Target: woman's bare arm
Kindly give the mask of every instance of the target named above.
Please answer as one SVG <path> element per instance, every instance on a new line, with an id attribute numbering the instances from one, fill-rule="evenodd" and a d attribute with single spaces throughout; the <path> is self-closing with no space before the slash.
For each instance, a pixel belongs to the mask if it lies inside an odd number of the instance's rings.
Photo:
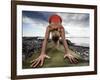
<path id="1" fill-rule="evenodd" d="M 42 46 L 41 54 L 44 54 L 46 50 L 47 42 L 48 39 L 50 34 L 50 29 L 51 28 L 47 27 L 44 40 Z"/>
<path id="2" fill-rule="evenodd" d="M 36 59 L 30 62 L 32 63 L 31 67 L 37 67 L 40 63 L 40 66 L 43 66 L 44 60 L 46 58 L 50 58 L 46 53 L 46 49 L 47 41 L 49 37 L 50 33 L 50 31 L 49 27 L 47 27 L 45 35 L 45 38 L 42 45 L 42 48 L 40 56 Z"/>
<path id="3" fill-rule="evenodd" d="M 78 60 L 74 53 L 73 54 L 73 50 L 72 52 L 68 47 L 68 45 L 65 38 L 65 33 L 64 28 L 61 28 L 61 35 L 63 43 L 65 49 L 65 53 L 64 58 L 68 58 L 71 63 L 77 63 L 78 61 Z"/>
<path id="4" fill-rule="evenodd" d="M 68 45 L 65 38 L 65 32 L 63 26 L 61 29 L 61 36 L 63 43 L 65 50 L 66 53 L 68 49 Z"/>

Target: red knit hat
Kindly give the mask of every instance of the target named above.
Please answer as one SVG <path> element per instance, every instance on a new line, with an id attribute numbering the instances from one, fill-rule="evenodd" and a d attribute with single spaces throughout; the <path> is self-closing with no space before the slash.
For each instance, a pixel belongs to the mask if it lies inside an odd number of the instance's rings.
<path id="1" fill-rule="evenodd" d="M 53 22 L 57 22 L 55 23 L 60 22 L 61 24 L 62 20 L 61 17 L 57 15 L 52 15 L 51 17 L 50 15 L 49 22 L 49 23 Z"/>

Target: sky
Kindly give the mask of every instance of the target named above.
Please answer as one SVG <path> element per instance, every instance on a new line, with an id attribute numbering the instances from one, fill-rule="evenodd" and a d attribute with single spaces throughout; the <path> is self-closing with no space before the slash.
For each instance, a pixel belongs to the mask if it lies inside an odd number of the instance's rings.
<path id="1" fill-rule="evenodd" d="M 44 37 L 45 35 L 46 27 L 47 27 L 49 23 L 48 22 L 49 17 L 54 14 L 55 14 L 59 15 L 62 19 L 62 24 L 65 30 L 65 36 L 68 37 L 89 37 L 89 32 L 90 34 L 89 30 L 90 26 L 89 28 L 89 14 L 87 13 L 72 13 L 68 12 L 70 13 L 66 12 L 50 12 L 34 11 L 22 11 L 22 18 L 23 36 L 30 37 L 37 36 Z"/>

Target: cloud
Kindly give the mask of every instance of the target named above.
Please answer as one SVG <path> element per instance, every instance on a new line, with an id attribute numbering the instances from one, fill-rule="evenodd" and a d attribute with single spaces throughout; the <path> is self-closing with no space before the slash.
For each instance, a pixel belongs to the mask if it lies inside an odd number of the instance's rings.
<path id="1" fill-rule="evenodd" d="M 61 16 L 62 19 L 63 20 L 63 26 L 65 29 L 67 33 L 66 33 L 66 37 L 89 37 L 90 34 L 89 34 L 89 14 L 85 14 L 85 13 L 55 13 Z M 67 34 L 68 33 L 68 34 Z"/>
<path id="2" fill-rule="evenodd" d="M 67 24 L 65 25 L 70 24 L 76 25 L 82 27 L 89 27 L 89 14 L 81 13 L 66 13 L 68 14 L 64 13 L 56 13 L 61 16 L 63 20 L 63 23 L 64 25 Z"/>
<path id="3" fill-rule="evenodd" d="M 40 25 L 47 24 L 47 22 L 43 20 L 39 19 L 31 18 L 26 16 L 25 15 L 22 19 L 23 24 L 32 24 L 32 25 L 36 24 Z"/>
<path id="4" fill-rule="evenodd" d="M 32 19 L 27 17 L 28 16 L 24 16 L 22 19 L 23 24 L 32 24 L 33 22 L 33 20 Z"/>
<path id="5" fill-rule="evenodd" d="M 22 20 L 23 26 L 23 36 L 44 36 L 46 27 L 47 27 L 48 23 L 45 21 L 38 19 L 28 18 L 30 17 L 24 16 Z"/>
<path id="6" fill-rule="evenodd" d="M 63 26 L 65 29 L 66 38 L 67 37 L 89 37 L 89 14 L 82 13 L 84 14 L 76 13 L 64 13 L 58 12 L 60 13 L 56 12 L 58 13 L 50 12 L 31 12 L 31 15 L 30 13 L 29 15 L 30 11 L 28 13 L 28 10 L 26 14 L 25 12 L 23 15 L 22 21 L 23 25 L 23 36 L 43 36 L 43 37 L 45 36 L 45 32 L 46 28 L 48 25 L 48 19 L 52 14 L 56 14 L 60 15 L 63 21 Z"/>

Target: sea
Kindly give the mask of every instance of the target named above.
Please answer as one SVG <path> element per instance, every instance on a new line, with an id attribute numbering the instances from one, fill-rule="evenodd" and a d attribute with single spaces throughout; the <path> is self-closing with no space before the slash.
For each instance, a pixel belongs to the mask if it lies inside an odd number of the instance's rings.
<path id="1" fill-rule="evenodd" d="M 74 42 L 74 45 L 80 46 L 89 47 L 90 43 L 90 38 L 88 37 L 66 37 L 66 39 L 70 40 L 73 44 Z M 34 36 L 39 38 L 37 39 L 43 39 L 45 38 L 40 36 Z"/>
<path id="2" fill-rule="evenodd" d="M 89 47 L 90 42 L 90 38 L 88 37 L 68 37 L 67 39 L 69 40 L 76 45 L 80 46 Z"/>

